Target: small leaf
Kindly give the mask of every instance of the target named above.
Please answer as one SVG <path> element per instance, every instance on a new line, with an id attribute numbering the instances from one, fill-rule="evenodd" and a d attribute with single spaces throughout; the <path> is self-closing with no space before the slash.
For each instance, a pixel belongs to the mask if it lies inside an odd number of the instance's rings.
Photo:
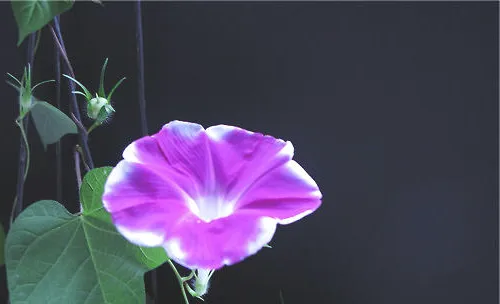
<path id="1" fill-rule="evenodd" d="M 104 76 L 108 61 L 108 58 L 106 58 L 102 68 L 101 71 L 100 82 L 99 91 L 98 93 L 100 97 L 105 97 L 104 84 Z"/>
<path id="2" fill-rule="evenodd" d="M 4 251 L 5 233 L 3 227 L 3 226 L 0 222 L 0 266 L 4 264 Z"/>
<path id="3" fill-rule="evenodd" d="M 94 218 L 112 224 L 111 216 L 104 208 L 102 202 L 102 197 L 104 190 L 104 186 L 108 176 L 113 168 L 114 167 L 100 167 L 90 171 L 84 176 L 80 192 L 80 201 L 83 207 L 83 216 Z M 139 262 L 151 269 L 153 269 L 161 265 L 167 261 L 168 257 L 163 247 L 137 247 L 136 257 Z"/>
<path id="4" fill-rule="evenodd" d="M 72 0 L 57 1 L 43 0 L 38 0 L 24 1 L 12 0 L 11 5 L 18 28 L 19 36 L 17 45 L 19 46 L 28 35 L 42 28 L 52 20 L 56 16 L 70 9 L 73 5 L 74 1 Z"/>
<path id="5" fill-rule="evenodd" d="M 78 94 L 78 93 L 86 97 L 87 101 L 88 100 L 92 99 L 92 96 L 90 92 L 84 85 L 74 78 L 65 74 L 63 74 L 63 76 L 69 79 L 79 85 L 80 87 L 84 92 L 84 93 L 77 91 L 73 91 L 72 93 Z"/>
<path id="6" fill-rule="evenodd" d="M 119 80 L 111 90 L 106 99 L 110 102 L 111 102 L 111 98 L 114 92 L 118 87 L 126 78 L 127 77 L 123 77 L 123 78 Z"/>
<path id="7" fill-rule="evenodd" d="M 104 208 L 102 202 L 102 197 L 104 190 L 104 185 L 108 176 L 113 168 L 108 166 L 94 169 L 90 171 L 84 176 L 80 190 L 80 201 L 83 207 L 83 214 L 89 217 L 93 217 L 106 222 L 111 223 L 111 218 L 109 213 Z"/>
<path id="8" fill-rule="evenodd" d="M 63 206 L 54 201 L 39 201 L 29 206 L 14 222 L 7 236 L 5 253 L 10 303 L 71 303 L 75 304 L 92 303 L 106 303 L 133 304 L 145 302 L 144 274 L 151 269 L 136 260 L 138 248 L 124 239 L 111 224 L 84 215 L 78 216 L 70 214 Z"/>
<path id="9" fill-rule="evenodd" d="M 143 265 L 144 265 L 150 269 L 154 269 L 165 263 L 168 259 L 165 249 L 161 247 L 136 247 L 140 250 L 135 255 L 137 260 Z"/>
<path id="10" fill-rule="evenodd" d="M 33 106 L 30 111 L 32 119 L 39 134 L 44 148 L 49 144 L 55 143 L 63 136 L 67 134 L 77 134 L 77 128 L 75 124 L 68 116 L 52 105 L 46 102 L 38 101 Z"/>

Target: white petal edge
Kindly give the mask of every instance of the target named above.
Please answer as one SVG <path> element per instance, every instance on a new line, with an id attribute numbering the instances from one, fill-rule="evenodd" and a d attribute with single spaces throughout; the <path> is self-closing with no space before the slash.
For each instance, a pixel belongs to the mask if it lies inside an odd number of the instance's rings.
<path id="1" fill-rule="evenodd" d="M 163 235 L 155 233 L 148 231 L 134 231 L 119 225 L 116 225 L 117 230 L 128 240 L 132 243 L 140 246 L 151 247 L 157 247 L 163 244 L 164 239 Z"/>
<path id="2" fill-rule="evenodd" d="M 285 166 L 293 175 L 298 177 L 308 185 L 312 188 L 316 188 L 318 190 L 316 190 L 311 193 L 314 197 L 315 198 L 321 198 L 322 196 L 319 190 L 318 186 L 314 180 L 297 162 L 293 160 L 289 160 L 285 165 Z"/>
<path id="3" fill-rule="evenodd" d="M 282 157 L 287 156 L 291 159 L 294 155 L 294 148 L 293 144 L 289 141 L 286 141 L 286 145 L 280 150 L 276 156 L 278 157 Z M 281 141 L 280 139 L 277 140 Z"/>
<path id="4" fill-rule="evenodd" d="M 177 135 L 185 139 L 195 138 L 197 136 L 205 131 L 204 127 L 202 125 L 194 123 L 176 120 L 175 120 L 165 124 L 162 128 L 162 130 L 168 130 L 173 132 Z"/>
<path id="5" fill-rule="evenodd" d="M 106 180 L 104 187 L 104 193 L 108 193 L 112 192 L 112 188 L 117 184 L 119 184 L 122 180 L 126 178 L 126 173 L 123 167 L 124 166 L 126 161 L 122 160 L 112 169 Z M 107 201 L 103 199 L 103 206 L 108 212 L 110 211 L 108 207 Z"/>
<path id="6" fill-rule="evenodd" d="M 138 163 L 144 163 L 140 161 L 137 156 L 139 154 L 138 151 L 136 142 L 132 142 L 134 143 L 129 144 L 124 150 L 122 154 L 123 159 L 124 159 L 131 162 Z"/>
<path id="7" fill-rule="evenodd" d="M 245 132 L 250 136 L 256 133 L 238 127 L 221 124 L 219 125 L 212 126 L 206 129 L 207 136 L 211 139 L 215 141 L 220 141 L 224 139 L 227 135 L 235 131 L 241 131 Z"/>
<path id="8" fill-rule="evenodd" d="M 168 256 L 175 260 L 180 262 L 184 261 L 187 256 L 187 253 L 182 250 L 180 244 L 180 240 L 176 238 L 172 238 L 172 239 L 166 241 L 163 245 L 163 246 L 167 252 Z"/>
<path id="9" fill-rule="evenodd" d="M 262 248 L 262 247 L 270 242 L 276 230 L 277 223 L 276 219 L 269 217 L 261 217 L 258 221 L 258 227 L 259 231 L 255 240 L 249 242 L 247 246 L 247 253 L 250 255 L 254 254 Z"/>
<path id="10" fill-rule="evenodd" d="M 303 212 L 294 216 L 284 219 L 279 220 L 278 223 L 284 225 L 292 223 L 299 220 L 313 212 L 313 210 L 307 210 Z"/>

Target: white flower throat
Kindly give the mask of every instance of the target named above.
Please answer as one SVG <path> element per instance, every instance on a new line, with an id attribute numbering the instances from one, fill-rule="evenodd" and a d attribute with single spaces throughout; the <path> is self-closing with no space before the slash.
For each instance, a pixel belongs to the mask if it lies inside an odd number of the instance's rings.
<path id="1" fill-rule="evenodd" d="M 188 204 L 190 210 L 202 220 L 206 222 L 210 222 L 217 219 L 229 216 L 234 212 L 234 202 L 227 202 L 223 197 L 215 196 L 211 197 L 200 197 L 195 200 L 190 200 Z"/>

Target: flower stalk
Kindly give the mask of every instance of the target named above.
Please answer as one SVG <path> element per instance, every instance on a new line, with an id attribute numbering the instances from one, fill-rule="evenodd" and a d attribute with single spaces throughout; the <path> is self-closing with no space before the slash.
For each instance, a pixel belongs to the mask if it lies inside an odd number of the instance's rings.
<path id="1" fill-rule="evenodd" d="M 136 25 L 136 39 L 137 51 L 138 73 L 138 93 L 141 122 L 141 127 L 142 135 L 145 136 L 148 134 L 146 111 L 144 70 L 143 32 L 142 27 L 142 22 L 141 1 L 137 0 L 135 5 Z"/>
<path id="2" fill-rule="evenodd" d="M 186 279 L 181 276 L 172 261 L 171 261 L 168 257 L 167 262 L 174 272 L 175 275 L 180 285 L 181 289 L 181 291 L 185 304 L 189 304 L 189 300 L 188 300 L 186 292 L 184 286 Z"/>
<path id="3" fill-rule="evenodd" d="M 65 64 L 64 67 L 65 72 L 72 76 L 74 79 L 75 75 L 72 66 L 67 56 L 63 38 L 60 29 L 59 21 L 59 17 L 55 16 L 53 22 L 54 26 L 49 26 L 51 32 L 54 39 L 55 44 L 58 48 Z M 93 160 L 91 155 L 90 150 L 88 143 L 88 135 L 80 129 L 78 129 L 82 148 L 85 160 L 84 161 L 90 169 L 94 168 Z M 77 120 L 81 123 L 81 117 L 75 94 L 70 94 L 70 106 L 71 112 Z M 72 81 L 68 82 L 70 92 L 75 91 L 75 85 Z"/>
<path id="4" fill-rule="evenodd" d="M 19 156 L 18 165 L 18 173 L 17 180 L 16 195 L 10 218 L 10 224 L 12 224 L 14 218 L 18 216 L 21 212 L 23 208 L 23 198 L 25 179 L 26 181 L 27 170 L 29 167 L 29 147 L 27 143 L 28 121 L 27 117 L 22 117 L 21 119 L 17 119 L 16 122 L 20 128 L 21 132 Z M 31 34 L 28 39 L 27 48 L 27 64 L 29 67 L 33 66 L 35 53 L 35 34 Z M 23 116 L 22 115 L 22 110 L 20 105 L 19 117 Z"/>

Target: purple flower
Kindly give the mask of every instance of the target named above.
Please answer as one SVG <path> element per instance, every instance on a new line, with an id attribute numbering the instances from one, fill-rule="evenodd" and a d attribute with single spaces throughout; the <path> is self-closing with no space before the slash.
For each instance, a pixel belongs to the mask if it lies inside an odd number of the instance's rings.
<path id="1" fill-rule="evenodd" d="M 131 242 L 141 246 L 163 246 L 171 259 L 184 266 L 193 269 L 216 269 L 236 263 L 257 252 L 273 238 L 277 224 L 289 224 L 311 213 L 320 206 L 322 196 L 316 183 L 293 158 L 293 148 L 292 143 L 236 127 L 224 125 L 212 126 L 205 130 L 201 125 L 187 122 L 174 121 L 165 125 L 159 133 L 139 139 L 128 146 L 123 153 L 123 159 L 112 171 L 107 180 L 103 197 L 104 206 L 110 213 L 118 231 Z"/>

